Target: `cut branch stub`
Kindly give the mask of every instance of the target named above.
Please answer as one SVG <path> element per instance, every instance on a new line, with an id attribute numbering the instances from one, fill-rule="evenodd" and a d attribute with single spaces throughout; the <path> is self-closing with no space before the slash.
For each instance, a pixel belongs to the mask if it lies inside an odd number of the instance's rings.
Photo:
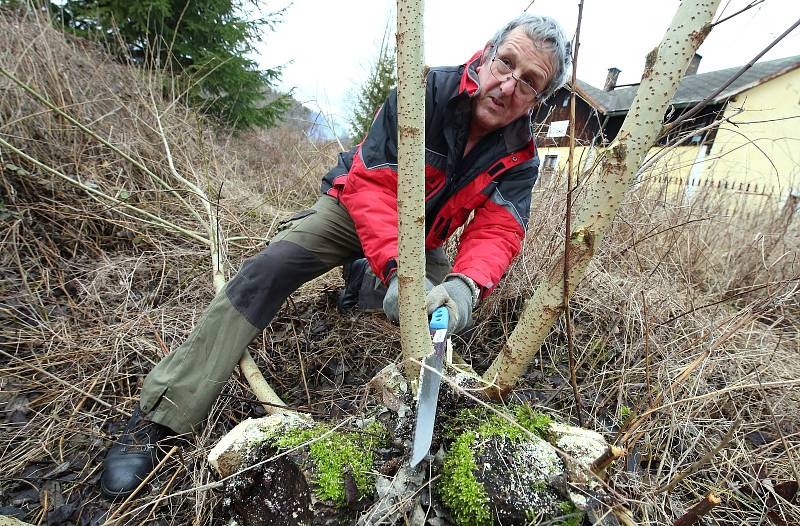
<path id="1" fill-rule="evenodd" d="M 682 516 L 675 521 L 674 526 L 690 526 L 698 523 L 702 517 L 706 515 L 713 507 L 721 503 L 720 497 L 713 492 L 709 492 L 705 497 Z"/>
<path id="2" fill-rule="evenodd" d="M 625 455 L 625 450 L 614 445 L 610 445 L 591 465 L 592 471 L 599 474 L 604 474 L 607 468 L 614 462 Z"/>

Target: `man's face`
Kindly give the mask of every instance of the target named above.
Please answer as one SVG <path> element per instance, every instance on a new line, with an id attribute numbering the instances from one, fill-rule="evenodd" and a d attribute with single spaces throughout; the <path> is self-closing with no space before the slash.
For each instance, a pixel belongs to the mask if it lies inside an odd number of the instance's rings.
<path id="1" fill-rule="evenodd" d="M 473 114 L 472 129 L 481 135 L 491 132 L 507 125 L 528 112 L 535 104 L 537 100 L 524 97 L 516 87 L 517 81 L 509 76 L 504 80 L 500 80 L 491 73 L 492 57 L 503 61 L 511 67 L 514 76 L 524 80 L 539 92 L 546 88 L 554 72 L 552 53 L 548 48 L 537 47 L 521 28 L 516 28 L 509 33 L 505 40 L 496 51 L 488 48 L 484 50 L 483 63 L 477 67 L 478 77 L 481 88 L 480 92 L 472 101 Z"/>

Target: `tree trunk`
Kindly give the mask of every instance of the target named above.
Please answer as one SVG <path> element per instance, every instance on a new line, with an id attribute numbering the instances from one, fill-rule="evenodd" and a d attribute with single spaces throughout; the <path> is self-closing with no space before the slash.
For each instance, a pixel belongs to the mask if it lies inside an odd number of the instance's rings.
<path id="1" fill-rule="evenodd" d="M 492 396 L 501 396 L 509 392 L 526 370 L 553 324 L 563 310 L 565 269 L 566 269 L 567 291 L 571 295 L 602 240 L 604 234 L 616 213 L 624 195 L 649 149 L 654 143 L 662 127 L 664 114 L 690 60 L 711 29 L 711 21 L 721 0 L 684 0 L 680 5 L 659 47 L 648 55 L 640 87 L 616 140 L 601 153 L 600 173 L 589 181 L 585 199 L 576 216 L 569 242 L 569 258 L 565 265 L 563 252 L 529 300 L 520 320 L 508 341 L 485 374 L 483 379 L 493 384 Z"/>
<path id="2" fill-rule="evenodd" d="M 404 368 L 408 379 L 416 379 L 420 366 L 412 360 L 420 361 L 433 350 L 428 332 L 424 293 L 425 262 L 424 257 L 424 228 L 425 224 L 424 193 L 424 180 L 425 172 L 424 159 L 425 77 L 423 55 L 423 20 L 424 4 L 422 0 L 397 0 L 397 11 L 398 123 L 398 264 L 400 331 Z"/>

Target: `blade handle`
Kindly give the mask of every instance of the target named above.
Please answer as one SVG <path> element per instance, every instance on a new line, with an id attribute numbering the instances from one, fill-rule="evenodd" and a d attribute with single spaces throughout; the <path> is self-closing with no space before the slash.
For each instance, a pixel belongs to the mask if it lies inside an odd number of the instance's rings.
<path id="1" fill-rule="evenodd" d="M 449 313 L 448 309 L 444 306 L 440 306 L 432 313 L 429 325 L 430 330 L 447 329 L 449 321 Z"/>

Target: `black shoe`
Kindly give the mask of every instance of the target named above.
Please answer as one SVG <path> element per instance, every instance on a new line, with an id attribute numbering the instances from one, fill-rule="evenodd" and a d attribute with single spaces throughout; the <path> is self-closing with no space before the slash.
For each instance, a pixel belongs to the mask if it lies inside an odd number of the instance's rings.
<path id="1" fill-rule="evenodd" d="M 100 481 L 100 488 L 103 494 L 110 498 L 128 497 L 150 473 L 163 456 L 164 452 L 157 444 L 160 440 L 176 435 L 170 428 L 146 419 L 137 404 L 131 417 L 126 425 L 123 433 L 110 449 L 103 463 L 103 471 Z"/>

